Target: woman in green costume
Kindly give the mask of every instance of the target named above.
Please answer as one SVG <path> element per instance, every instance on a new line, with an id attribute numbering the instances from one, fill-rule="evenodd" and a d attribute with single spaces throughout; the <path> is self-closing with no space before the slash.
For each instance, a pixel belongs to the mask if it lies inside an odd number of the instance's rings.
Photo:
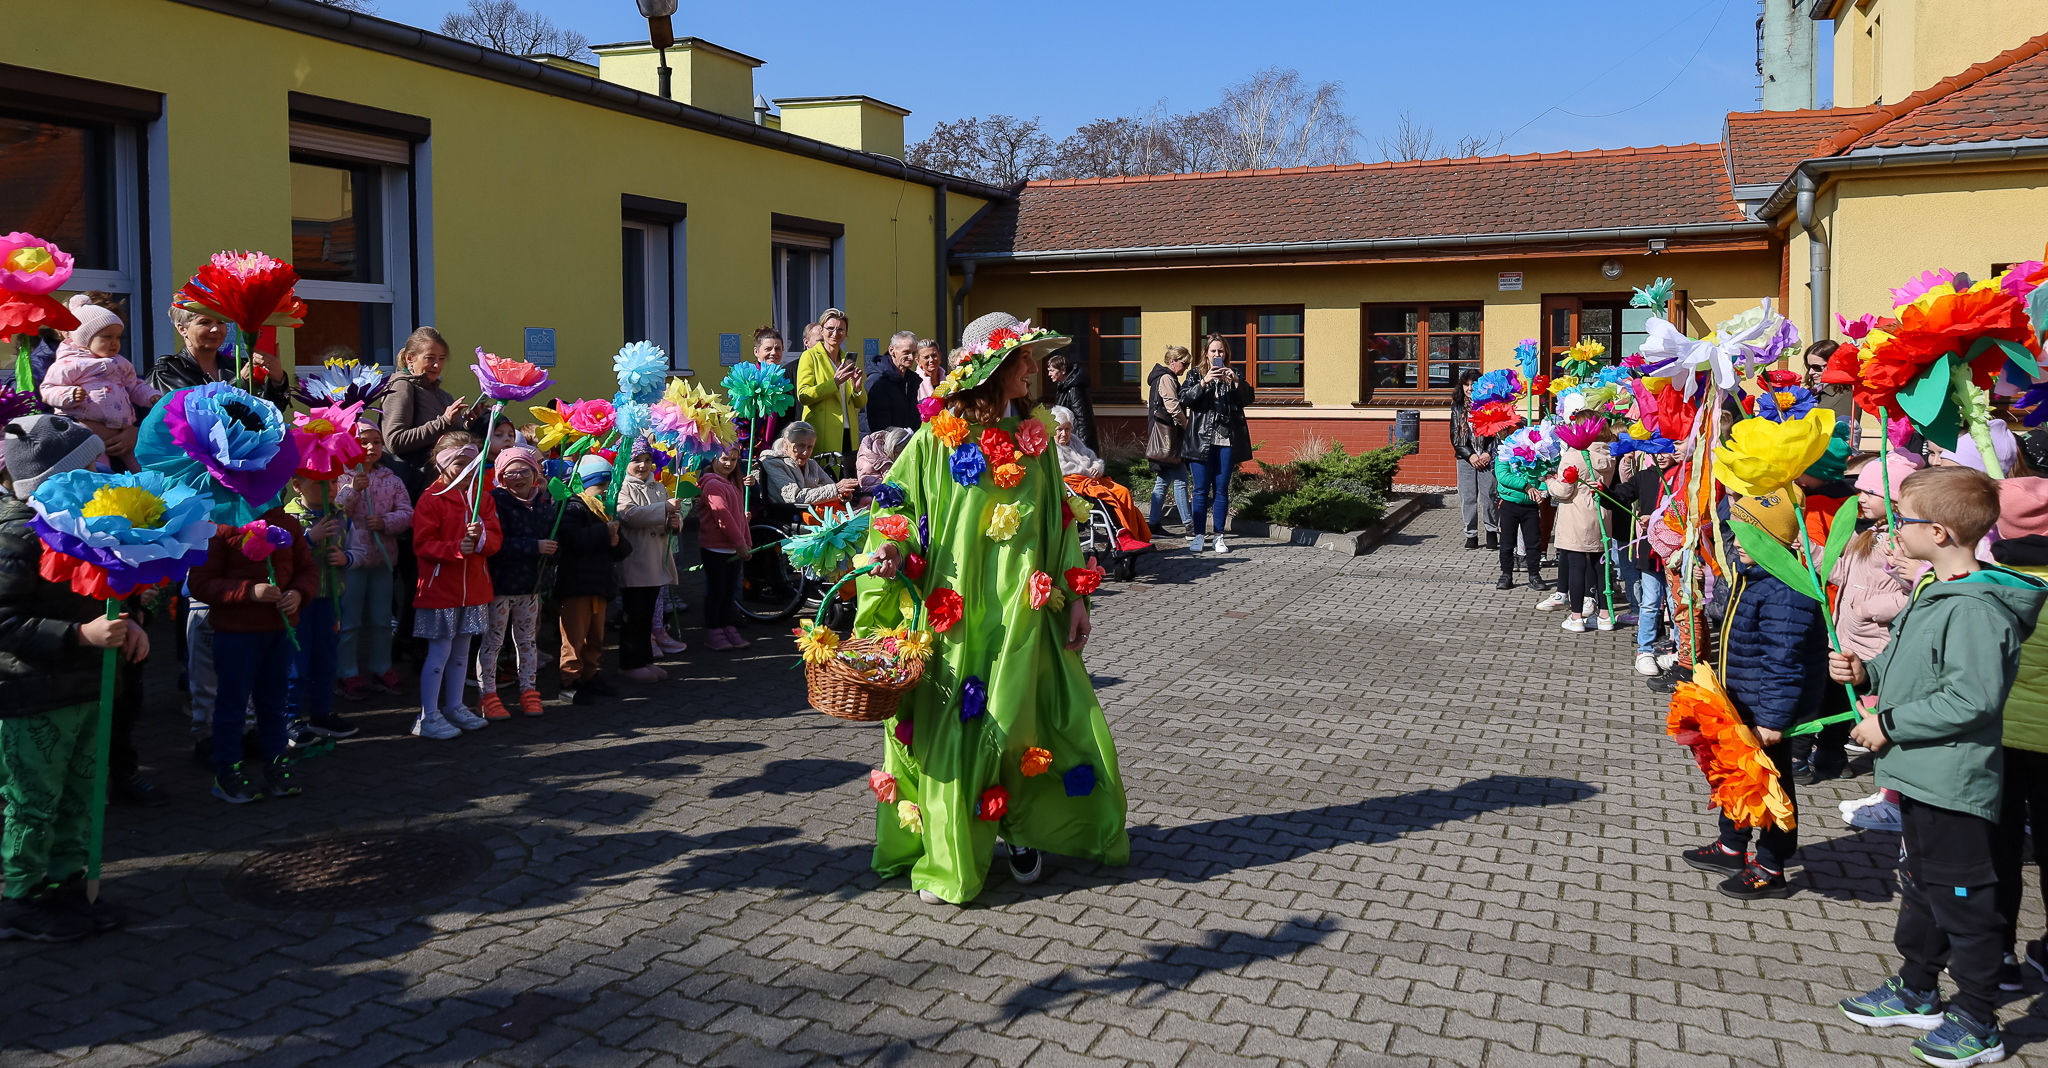
<path id="1" fill-rule="evenodd" d="M 1089 633 L 1088 599 L 1101 577 L 1081 556 L 1073 514 L 1066 491 L 1050 440 L 1051 420 L 1042 409 L 1025 416 L 1041 353 L 1070 340 L 996 312 L 968 324 L 965 341 L 971 356 L 934 392 L 945 404 L 916 433 L 888 473 L 869 546 L 877 562 L 873 577 L 862 580 L 857 634 L 910 623 L 909 599 L 891 578 L 901 571 L 924 600 L 934 648 L 923 678 L 886 725 L 884 768 L 871 779 L 879 800 L 873 868 L 887 878 L 906 872 L 925 901 L 969 902 L 983 889 L 998 836 L 1007 844 L 1013 879 L 1028 884 L 1043 874 L 1042 851 L 1120 865 L 1127 862 L 1126 802 L 1112 737 L 1080 655 Z"/>

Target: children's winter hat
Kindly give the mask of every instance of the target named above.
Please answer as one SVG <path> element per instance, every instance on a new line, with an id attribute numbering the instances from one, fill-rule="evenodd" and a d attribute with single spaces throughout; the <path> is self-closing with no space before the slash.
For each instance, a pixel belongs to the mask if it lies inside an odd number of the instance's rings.
<path id="1" fill-rule="evenodd" d="M 1733 498 L 1730 508 L 1730 519 L 1749 523 L 1762 529 L 1780 542 L 1789 546 L 1799 535 L 1800 512 L 1798 507 L 1785 492 L 1781 491 L 1763 496 L 1742 496 Z"/>
<path id="2" fill-rule="evenodd" d="M 1988 422 L 1989 435 L 1992 439 L 1995 455 L 2003 472 L 2012 472 L 2020 449 L 2017 440 L 2003 420 L 1993 419 Z M 1959 435 L 1955 450 L 1940 450 L 1944 457 L 1954 463 L 1984 472 L 1985 468 L 1978 445 L 1970 435 Z"/>
<path id="3" fill-rule="evenodd" d="M 1889 495 L 1895 501 L 1902 495 L 1902 484 L 1906 477 L 1926 464 L 1924 460 L 1915 454 L 1895 448 L 1890 454 L 1888 466 L 1890 474 Z M 1857 490 L 1862 493 L 1881 494 L 1885 492 L 1887 463 L 1882 456 L 1871 460 L 1859 471 L 1855 484 Z"/>
<path id="4" fill-rule="evenodd" d="M 613 471 L 613 462 L 595 454 L 586 454 L 577 462 L 576 473 L 584 488 L 605 485 L 610 481 Z"/>
<path id="5" fill-rule="evenodd" d="M 120 317 L 113 310 L 93 303 L 90 297 L 82 293 L 73 296 L 66 305 L 81 324 L 67 335 L 69 342 L 80 348 L 88 348 L 94 338 L 110 327 L 122 325 Z"/>
<path id="6" fill-rule="evenodd" d="M 523 464 L 531 468 L 538 474 L 541 469 L 539 454 L 532 447 L 521 444 L 509 446 L 500 451 L 496 460 L 496 470 L 502 473 L 515 464 Z"/>
<path id="7" fill-rule="evenodd" d="M 1996 526 L 1999 537 L 2005 539 L 2048 534 L 2048 478 L 2035 477 L 2006 478 L 1999 481 L 2000 513 Z"/>
<path id="8" fill-rule="evenodd" d="M 6 425 L 4 447 L 5 469 L 13 478 L 14 492 L 25 500 L 39 483 L 51 475 L 87 467 L 104 454 L 104 446 L 98 435 L 82 423 L 62 415 L 38 414 L 17 418 Z"/>

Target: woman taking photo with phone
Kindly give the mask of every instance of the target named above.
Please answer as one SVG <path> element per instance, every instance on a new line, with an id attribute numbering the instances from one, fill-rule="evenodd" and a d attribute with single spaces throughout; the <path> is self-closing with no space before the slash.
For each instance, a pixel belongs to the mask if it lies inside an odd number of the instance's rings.
<path id="1" fill-rule="evenodd" d="M 1252 451 L 1244 408 L 1253 402 L 1254 391 L 1231 366 L 1231 353 L 1225 336 L 1213 333 L 1204 339 L 1202 353 L 1181 384 L 1181 401 L 1190 414 L 1181 450 L 1183 461 L 1188 464 L 1193 492 L 1190 551 L 1199 553 L 1205 550 L 1205 522 L 1212 505 L 1215 530 L 1213 552 L 1228 552 L 1224 536 L 1228 521 L 1229 479 L 1236 467 L 1250 458 Z"/>

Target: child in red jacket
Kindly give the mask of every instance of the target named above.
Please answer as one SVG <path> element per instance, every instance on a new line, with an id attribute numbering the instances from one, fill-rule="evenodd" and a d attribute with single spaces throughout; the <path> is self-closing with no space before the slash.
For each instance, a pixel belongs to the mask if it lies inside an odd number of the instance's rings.
<path id="1" fill-rule="evenodd" d="M 485 561 L 503 541 L 494 500 L 488 492 L 479 494 L 473 466 L 480 452 L 472 435 L 457 431 L 439 436 L 432 453 L 439 476 L 416 503 L 413 520 L 414 546 L 419 572 L 415 606 L 414 634 L 429 643 L 421 674 L 422 710 L 411 732 L 418 737 L 443 740 L 486 726 L 488 721 L 461 705 L 472 639 L 485 632 L 494 592 Z"/>

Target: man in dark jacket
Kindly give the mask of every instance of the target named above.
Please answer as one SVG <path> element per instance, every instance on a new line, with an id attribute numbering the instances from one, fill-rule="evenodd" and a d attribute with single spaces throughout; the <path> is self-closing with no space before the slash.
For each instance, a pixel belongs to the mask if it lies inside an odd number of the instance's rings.
<path id="1" fill-rule="evenodd" d="M 898 427 L 915 431 L 922 423 L 916 407 L 918 386 L 914 373 L 917 338 L 911 331 L 899 331 L 892 337 L 888 351 L 878 359 L 866 381 L 868 402 L 860 415 L 864 434 Z"/>
<path id="2" fill-rule="evenodd" d="M 1093 416 L 1092 405 L 1089 392 L 1089 378 L 1083 361 L 1068 353 L 1062 352 L 1051 357 L 1047 363 L 1047 373 L 1055 387 L 1055 403 L 1074 412 L 1075 431 L 1092 451 L 1100 452 Z"/>
<path id="3" fill-rule="evenodd" d="M 87 467 L 105 451 L 95 432 L 64 416 L 29 416 L 10 423 L 4 432 L 8 495 L 0 495 L 0 800 L 4 800 L 6 831 L 0 838 L 0 874 L 4 874 L 4 896 L 0 896 L 0 938 L 63 942 L 120 926 L 120 913 L 103 902 L 88 905 L 84 890 L 98 722 L 97 703 L 103 649 L 118 649 L 132 661 L 148 655 L 147 634 L 126 616 L 105 620 L 102 604 L 39 576 L 43 544 L 28 523 L 35 513 L 26 501 L 36 485 L 52 474 Z"/>
<path id="4" fill-rule="evenodd" d="M 1736 710 L 1755 731 L 1765 754 L 1781 772 L 1791 767 L 1791 746 L 1784 732 L 1819 709 L 1821 687 L 1827 685 L 1828 642 L 1819 603 L 1790 587 L 1738 552 L 1715 667 Z M 1695 868 L 1729 876 L 1720 885 L 1721 893 L 1743 900 L 1788 896 L 1791 891 L 1783 872 L 1797 849 L 1797 831 L 1767 828 L 1757 833 L 1755 857 L 1747 856 L 1752 830 L 1739 828 L 1723 813 L 1718 841 L 1681 854 Z M 1730 518 L 1756 526 L 1788 548 L 1799 538 L 1800 511 L 1783 491 L 1768 496 L 1735 498 L 1730 507 Z M 1795 783 L 1789 773 L 1778 776 L 1796 817 Z"/>

